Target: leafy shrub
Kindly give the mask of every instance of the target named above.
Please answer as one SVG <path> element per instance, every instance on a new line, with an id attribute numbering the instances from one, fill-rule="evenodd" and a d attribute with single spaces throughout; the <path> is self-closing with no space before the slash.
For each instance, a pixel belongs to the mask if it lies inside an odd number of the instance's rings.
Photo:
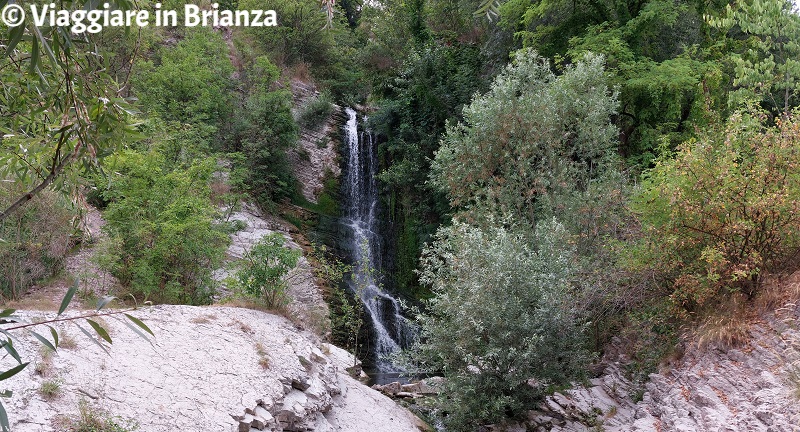
<path id="1" fill-rule="evenodd" d="M 291 114 L 292 98 L 288 90 L 272 88 L 279 75 L 279 70 L 265 57 L 259 57 L 248 71 L 249 81 L 249 94 L 242 108 L 243 114 L 237 117 L 231 138 L 233 150 L 241 153 L 242 157 L 236 164 L 238 168 L 244 168 L 248 171 L 245 180 L 250 192 L 261 206 L 270 209 L 282 199 L 293 197 L 297 192 L 297 183 L 287 159 L 286 151 L 296 145 L 298 128 Z"/>
<path id="2" fill-rule="evenodd" d="M 300 251 L 291 249 L 285 246 L 285 238 L 278 232 L 264 237 L 245 255 L 240 263 L 240 267 L 236 274 L 238 285 L 248 295 L 263 300 L 267 308 L 278 308 L 286 305 L 289 301 L 287 277 L 291 270 L 295 268 L 301 255 Z"/>
<path id="3" fill-rule="evenodd" d="M 333 104 L 329 94 L 325 93 L 311 99 L 304 104 L 299 115 L 298 123 L 305 128 L 316 128 L 322 125 L 325 120 L 330 116 L 333 111 Z"/>
<path id="4" fill-rule="evenodd" d="M 561 225 L 553 221 L 540 223 L 533 238 L 504 228 L 479 229 L 457 221 L 452 227 L 440 229 L 432 246 L 427 248 L 423 257 L 420 278 L 436 295 L 428 304 L 427 312 L 420 317 L 420 342 L 412 356 L 423 370 L 443 372 L 447 384 L 440 408 L 448 414 L 443 421 L 451 430 L 471 430 L 481 423 L 496 421 L 508 415 L 519 415 L 538 398 L 580 376 L 589 355 L 583 350 L 582 330 L 573 317 L 574 307 L 567 301 L 573 254 L 568 248 L 567 233 Z"/>
<path id="5" fill-rule="evenodd" d="M 0 292 L 4 298 L 15 299 L 24 294 L 30 286 L 38 280 L 52 275 L 59 270 L 65 256 L 73 244 L 71 236 L 74 230 L 72 222 L 73 214 L 68 208 L 63 197 L 54 192 L 44 191 L 0 223 Z M 0 182 L 0 207 L 9 200 L 16 198 L 21 191 L 19 188 Z"/>
<path id="6" fill-rule="evenodd" d="M 250 27 L 245 30 L 254 37 L 254 41 L 264 52 L 268 53 L 280 64 L 290 65 L 300 62 L 307 62 L 317 65 L 325 64 L 329 61 L 333 47 L 333 38 L 330 31 L 326 29 L 326 14 L 320 10 L 318 2 L 311 0 L 289 0 L 285 1 L 269 0 L 239 0 L 239 7 L 243 9 L 274 9 L 280 18 L 280 26 L 272 27 Z"/>
<path id="7" fill-rule="evenodd" d="M 689 312 L 713 305 L 737 290 L 751 297 L 758 291 L 762 274 L 782 268 L 797 251 L 800 241 L 800 121 L 797 115 L 778 120 L 775 127 L 765 127 L 765 117 L 740 112 L 730 118 L 724 131 L 711 130 L 699 137 L 681 144 L 674 156 L 665 152 L 650 172 L 634 205 L 649 230 L 648 241 L 656 255 L 654 260 L 671 275 L 674 281 L 671 300 L 678 311 Z"/>
<path id="8" fill-rule="evenodd" d="M 139 73 L 134 76 L 133 89 L 140 99 L 142 105 L 166 120 L 184 123 L 204 123 L 216 127 L 231 114 L 230 93 L 233 84 L 230 78 L 233 68 L 226 54 L 229 50 L 222 38 L 218 33 L 204 27 L 188 28 L 185 37 L 173 47 L 163 46 L 158 52 L 154 61 L 144 61 L 139 64 Z"/>
<path id="9" fill-rule="evenodd" d="M 138 429 L 138 424 L 133 421 L 124 419 L 120 417 L 111 415 L 105 411 L 99 408 L 93 407 L 83 399 L 79 404 L 79 417 L 70 421 L 70 430 L 77 432 L 132 432 Z"/>
<path id="10" fill-rule="evenodd" d="M 201 304 L 210 301 L 211 289 L 210 271 L 221 262 L 228 239 L 215 221 L 217 211 L 210 203 L 208 183 L 216 163 L 211 159 L 196 162 L 186 170 L 165 168 L 163 155 L 157 152 L 141 153 L 126 151 L 116 157 L 116 170 L 122 174 L 111 181 L 103 193 L 109 204 L 104 214 L 108 223 L 105 228 L 110 233 L 108 242 L 117 243 L 119 248 L 113 251 L 109 269 L 131 293 L 138 297 L 159 302 Z"/>

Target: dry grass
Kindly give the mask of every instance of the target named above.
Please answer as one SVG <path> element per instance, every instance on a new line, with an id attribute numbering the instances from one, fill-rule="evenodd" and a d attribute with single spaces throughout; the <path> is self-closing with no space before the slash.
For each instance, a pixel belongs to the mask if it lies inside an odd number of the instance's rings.
<path id="1" fill-rule="evenodd" d="M 722 304 L 709 315 L 705 317 L 693 332 L 694 344 L 701 350 L 709 347 L 721 349 L 735 348 L 743 345 L 750 340 L 750 326 L 755 317 L 754 311 L 743 295 L 733 295 L 726 304 Z"/>
<path id="2" fill-rule="evenodd" d="M 67 333 L 66 334 L 63 330 L 59 332 L 59 343 L 58 348 L 73 349 L 77 348 L 77 341 L 71 334 Z"/>
<path id="3" fill-rule="evenodd" d="M 309 64 L 304 62 L 298 62 L 289 68 L 288 75 L 293 79 L 299 80 L 307 83 L 312 81 Z"/>
<path id="4" fill-rule="evenodd" d="M 259 357 L 259 365 L 264 369 L 269 369 L 270 365 L 270 361 L 268 356 L 262 343 L 256 342 L 255 346 L 256 352 Z"/>
<path id="5" fill-rule="evenodd" d="M 231 187 L 226 182 L 217 180 L 219 181 L 213 181 L 210 185 L 211 193 L 210 197 L 213 204 L 218 206 L 225 204 L 224 196 L 231 192 Z"/>
<path id="6" fill-rule="evenodd" d="M 781 277 L 777 276 L 767 277 L 763 284 L 761 289 L 755 300 L 756 309 L 762 312 L 771 312 L 783 307 L 789 303 L 795 303 L 800 301 L 800 270 L 787 276 Z"/>
<path id="7" fill-rule="evenodd" d="M 190 322 L 197 324 L 205 324 L 209 323 L 213 320 L 217 320 L 217 316 L 213 314 L 207 314 L 205 315 L 193 318 Z"/>
<path id="8" fill-rule="evenodd" d="M 253 331 L 251 326 L 237 319 L 232 320 L 236 326 L 238 326 L 241 331 L 245 333 L 253 333 Z"/>
<path id="9" fill-rule="evenodd" d="M 47 377 L 51 375 L 53 367 L 52 361 L 54 353 L 51 349 L 44 346 L 42 346 L 39 351 L 40 353 L 40 357 L 39 361 L 35 364 L 34 371 L 38 376 Z"/>
<path id="10" fill-rule="evenodd" d="M 789 382 L 791 386 L 793 395 L 800 401 L 800 366 L 797 362 L 789 365 L 787 369 L 787 377 Z"/>
<path id="11" fill-rule="evenodd" d="M 3 306 L 3 308 L 7 308 L 21 310 L 48 311 L 57 311 L 60 305 L 60 300 L 55 300 L 53 297 L 53 293 L 42 290 L 41 291 L 37 290 L 29 293 L 19 299 L 6 302 Z"/>

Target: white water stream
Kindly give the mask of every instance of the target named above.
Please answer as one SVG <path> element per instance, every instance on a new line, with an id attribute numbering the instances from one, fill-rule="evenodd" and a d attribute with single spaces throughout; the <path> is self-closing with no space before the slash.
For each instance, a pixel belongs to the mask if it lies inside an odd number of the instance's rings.
<path id="1" fill-rule="evenodd" d="M 400 369 L 388 360 L 387 356 L 398 351 L 409 340 L 410 330 L 406 318 L 401 315 L 401 309 L 397 300 L 380 287 L 381 253 L 381 240 L 378 234 L 378 196 L 376 176 L 378 167 L 373 136 L 369 131 L 359 131 L 358 115 L 354 109 L 346 108 L 348 119 L 345 129 L 348 163 L 343 186 L 345 205 L 343 222 L 352 232 L 347 245 L 351 253 L 355 266 L 350 287 L 363 303 L 372 321 L 375 340 L 373 346 L 378 373 L 400 372 Z"/>

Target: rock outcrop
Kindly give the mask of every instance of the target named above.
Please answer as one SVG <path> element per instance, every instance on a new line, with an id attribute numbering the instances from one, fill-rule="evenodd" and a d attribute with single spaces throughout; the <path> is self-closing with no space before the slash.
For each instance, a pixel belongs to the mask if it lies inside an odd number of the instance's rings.
<path id="1" fill-rule="evenodd" d="M 289 313 L 302 328 L 311 330 L 320 335 L 324 335 L 330 330 L 329 313 L 328 306 L 319 287 L 316 282 L 311 266 L 306 257 L 302 256 L 289 279 L 289 292 L 290 302 L 287 308 Z M 229 220 L 240 222 L 244 228 L 231 234 L 231 243 L 228 249 L 227 254 L 229 261 L 240 259 L 262 238 L 273 233 L 281 233 L 286 240 L 286 247 L 294 249 L 301 249 L 300 245 L 295 242 L 290 234 L 292 229 L 287 223 L 277 218 L 267 215 L 263 215 L 258 209 L 244 202 L 240 209 L 231 213 Z M 220 284 L 217 301 L 231 294 L 225 285 L 225 279 L 233 275 L 229 265 L 225 268 L 216 270 L 213 274 L 214 279 Z"/>
<path id="2" fill-rule="evenodd" d="M 4 400 L 14 432 L 62 430 L 63 416 L 76 417 L 80 399 L 87 400 L 91 407 L 124 419 L 134 419 L 142 432 L 191 431 L 416 431 L 425 427 L 416 417 L 386 397 L 351 378 L 343 370 L 352 363 L 352 357 L 341 349 L 321 342 L 312 333 L 300 332 L 285 318 L 255 310 L 225 307 L 157 306 L 134 311 L 157 335 L 148 342 L 115 319 L 106 318 L 104 324 L 115 341 L 108 354 L 89 341 L 73 323 L 58 323 L 62 338 L 75 338 L 75 348 L 61 348 L 49 361 L 42 358 L 41 347 L 31 335 L 21 333 L 14 345 L 24 359 L 32 361 L 32 365 L 2 384 L 14 392 L 14 397 Z M 44 381 L 58 382 L 59 390 L 51 400 L 42 395 L 40 389 Z M 30 321 L 53 317 L 55 313 L 23 312 Z M 7 368 L 15 361 L 7 356 L 2 364 Z M 48 367 L 33 366 L 46 360 Z"/>
<path id="3" fill-rule="evenodd" d="M 301 127 L 298 143 L 296 148 L 286 153 L 294 173 L 300 185 L 303 196 L 312 203 L 316 203 L 323 189 L 327 174 L 338 178 L 342 172 L 337 161 L 338 148 L 342 135 L 342 127 L 347 119 L 342 109 L 337 105 L 333 105 L 333 112 L 322 124 L 314 128 Z M 291 88 L 296 113 L 306 103 L 320 94 L 313 85 L 294 79 L 291 84 Z"/>
<path id="4" fill-rule="evenodd" d="M 800 432 L 800 309 L 797 303 L 789 303 L 772 314 L 768 314 L 749 324 L 749 342 L 735 348 L 688 346 L 682 358 L 661 373 L 651 374 L 641 401 L 635 403 L 632 399 L 635 389 L 622 372 L 624 360 L 609 363 L 603 376 L 591 380 L 591 385 L 557 393 L 545 401 L 538 410 L 530 411 L 528 421 L 523 424 L 497 426 L 496 430 L 529 431 L 585 431 L 593 428 L 610 432 L 737 432 L 741 431 Z"/>

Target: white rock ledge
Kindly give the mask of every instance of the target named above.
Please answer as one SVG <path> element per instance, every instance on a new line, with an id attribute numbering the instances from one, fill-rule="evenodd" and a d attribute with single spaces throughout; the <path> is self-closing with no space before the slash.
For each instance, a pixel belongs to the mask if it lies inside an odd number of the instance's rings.
<path id="1" fill-rule="evenodd" d="M 44 376 L 37 374 L 35 366 L 41 359 L 40 346 L 31 335 L 21 332 L 14 344 L 24 361 L 32 361 L 25 370 L 0 385 L 14 391 L 13 398 L 3 400 L 14 432 L 59 430 L 58 417 L 78 415 L 78 403 L 82 399 L 114 416 L 136 420 L 142 432 L 180 431 L 371 431 L 394 432 L 425 430 L 425 425 L 415 416 L 386 397 L 351 378 L 344 371 L 353 358 L 341 349 L 321 342 L 311 333 L 298 331 L 286 318 L 254 310 L 225 307 L 157 306 L 133 312 L 155 332 L 152 345 L 115 319 L 107 318 L 103 322 L 114 340 L 109 356 L 87 339 L 74 324 L 65 323 L 55 326 L 76 340 L 77 349 L 62 348 L 52 357 L 50 371 Z M 38 391 L 44 380 L 59 380 L 61 394 L 48 402 Z M 52 312 L 19 312 L 26 318 L 33 321 L 54 316 Z M 2 360 L 6 369 L 16 363 L 9 355 Z"/>

